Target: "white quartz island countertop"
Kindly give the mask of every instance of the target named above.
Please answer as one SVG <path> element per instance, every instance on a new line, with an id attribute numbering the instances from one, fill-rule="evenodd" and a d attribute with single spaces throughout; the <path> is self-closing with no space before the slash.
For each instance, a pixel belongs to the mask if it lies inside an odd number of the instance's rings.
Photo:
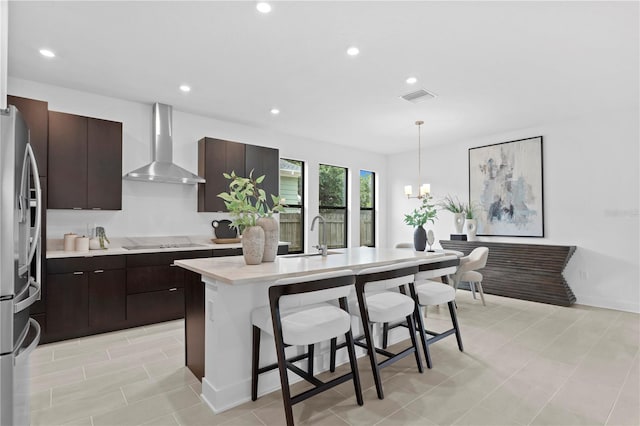
<path id="1" fill-rule="evenodd" d="M 252 339 L 251 314 L 253 309 L 268 304 L 268 289 L 280 278 L 295 277 L 348 268 L 356 272 L 366 268 L 422 259 L 428 263 L 433 277 L 438 277 L 455 272 L 459 261 L 457 255 L 443 252 L 415 252 L 409 249 L 400 249 L 360 247 L 332 250 L 326 257 L 315 255 L 299 255 L 279 256 L 272 262 L 246 266 L 243 256 L 175 260 L 177 265 L 195 273 L 199 280 L 188 280 L 185 290 L 187 305 L 185 319 L 187 333 L 185 338 L 187 366 L 202 375 L 202 397 L 215 413 L 221 412 L 250 400 Z M 278 388 L 280 384 L 276 370 L 260 376 L 257 392 L 261 395 Z M 316 344 L 314 365 L 318 372 L 328 369 L 328 355 L 329 341 Z M 260 364 L 265 365 L 275 362 L 275 352 L 272 344 L 265 343 L 261 347 Z M 400 328 L 389 335 L 391 343 L 407 338 L 406 332 Z M 346 357 L 338 359 L 338 363 L 346 362 Z M 289 348 L 295 352 L 301 348 Z M 262 339 L 271 338 L 265 334 Z"/>
<path id="2" fill-rule="evenodd" d="M 179 260 L 174 262 L 179 266 L 202 275 L 203 279 L 208 279 L 227 284 L 242 284 L 262 282 L 272 282 L 281 278 L 299 276 L 342 269 L 352 269 L 356 271 L 360 269 L 388 264 L 401 261 L 424 259 L 437 259 L 448 255 L 441 252 L 416 252 L 405 249 L 392 249 L 359 247 L 355 248 L 330 250 L 328 256 L 310 255 L 296 255 L 278 256 L 274 262 L 262 263 L 258 265 L 246 265 L 243 257 L 239 256 L 222 258 L 210 258 Z M 449 255 L 452 259 L 457 257 Z"/>

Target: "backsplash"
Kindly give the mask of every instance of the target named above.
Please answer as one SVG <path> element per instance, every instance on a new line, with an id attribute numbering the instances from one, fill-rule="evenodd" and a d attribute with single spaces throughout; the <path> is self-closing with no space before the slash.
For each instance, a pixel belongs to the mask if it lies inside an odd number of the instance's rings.
<path id="1" fill-rule="evenodd" d="M 122 211 L 62 210 L 47 210 L 47 236 L 52 239 L 62 238 L 65 233 L 73 232 L 80 235 L 87 235 L 89 229 L 99 226 L 104 227 L 109 237 L 188 235 L 213 235 L 211 220 L 229 219 L 229 213 L 197 213 L 197 194 L 195 186 L 127 181 L 123 181 Z"/>

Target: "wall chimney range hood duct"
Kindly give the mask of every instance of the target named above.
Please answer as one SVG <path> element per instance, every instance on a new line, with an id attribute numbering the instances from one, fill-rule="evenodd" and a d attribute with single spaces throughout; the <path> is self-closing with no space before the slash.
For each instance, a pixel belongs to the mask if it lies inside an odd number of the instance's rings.
<path id="1" fill-rule="evenodd" d="M 155 103 L 153 107 L 153 130 L 154 136 L 152 150 L 152 162 L 149 164 L 130 172 L 124 176 L 125 179 L 152 182 L 184 184 L 189 184 L 204 183 L 205 179 L 182 168 L 173 163 L 172 115 L 172 108 L 170 105 Z"/>

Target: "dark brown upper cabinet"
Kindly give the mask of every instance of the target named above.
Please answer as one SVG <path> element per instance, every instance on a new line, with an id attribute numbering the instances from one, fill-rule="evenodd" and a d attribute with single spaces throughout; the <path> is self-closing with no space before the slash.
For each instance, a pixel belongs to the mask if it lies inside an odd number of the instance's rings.
<path id="1" fill-rule="evenodd" d="M 267 202 L 271 205 L 271 195 L 279 195 L 279 150 L 265 147 L 250 145 L 246 145 L 245 152 L 245 172 L 247 176 L 253 170 L 253 177 L 255 178 L 264 175 L 265 179 L 261 184 L 262 189 L 264 189 L 267 195 Z"/>
<path id="2" fill-rule="evenodd" d="M 20 111 L 29 129 L 30 135 L 30 142 L 33 148 L 38 166 L 39 175 L 42 177 L 47 177 L 47 160 L 48 138 L 48 102 L 9 95 L 7 98 L 8 104 L 13 105 Z"/>
<path id="3" fill-rule="evenodd" d="M 279 186 L 279 151 L 276 149 L 211 138 L 204 138 L 199 141 L 198 148 L 198 173 L 205 178 L 206 183 L 198 185 L 198 212 L 210 212 L 227 211 L 224 201 L 216 196 L 222 192 L 228 191 L 230 181 L 224 178 L 223 173 L 230 173 L 235 170 L 236 175 L 247 176 L 253 170 L 253 177 L 266 176 L 261 186 L 267 193 L 268 201 L 271 201 L 270 194 L 277 195 Z"/>
<path id="4" fill-rule="evenodd" d="M 122 123 L 58 112 L 49 111 L 49 145 L 48 160 L 49 164 L 48 189 L 48 208 L 55 209 L 121 210 L 122 188 Z"/>

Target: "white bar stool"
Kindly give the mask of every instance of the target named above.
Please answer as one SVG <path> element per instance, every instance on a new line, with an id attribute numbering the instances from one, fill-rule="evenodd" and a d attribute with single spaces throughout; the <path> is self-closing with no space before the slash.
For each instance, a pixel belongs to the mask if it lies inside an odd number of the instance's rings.
<path id="1" fill-rule="evenodd" d="M 250 313 L 253 329 L 252 360 L 252 401 L 257 399 L 258 375 L 279 368 L 286 422 L 288 426 L 294 425 L 292 406 L 317 394 L 349 380 L 353 380 L 357 403 L 363 406 L 363 401 L 351 328 L 351 316 L 349 312 L 347 297 L 352 290 L 355 279 L 352 271 L 346 270 L 278 280 L 269 290 L 269 305 L 255 309 Z M 336 338 L 344 334 L 352 371 L 327 382 L 323 382 L 313 376 L 312 367 L 306 372 L 292 363 L 307 358 L 312 359 L 313 351 L 287 359 L 285 353 L 285 347 L 294 345 L 312 347 L 316 343 Z M 262 330 L 274 337 L 278 363 L 259 368 L 260 336 Z M 288 378 L 287 369 L 311 383 L 315 387 L 296 395 L 291 395 Z M 338 300 L 338 306 L 326 302 Z"/>

